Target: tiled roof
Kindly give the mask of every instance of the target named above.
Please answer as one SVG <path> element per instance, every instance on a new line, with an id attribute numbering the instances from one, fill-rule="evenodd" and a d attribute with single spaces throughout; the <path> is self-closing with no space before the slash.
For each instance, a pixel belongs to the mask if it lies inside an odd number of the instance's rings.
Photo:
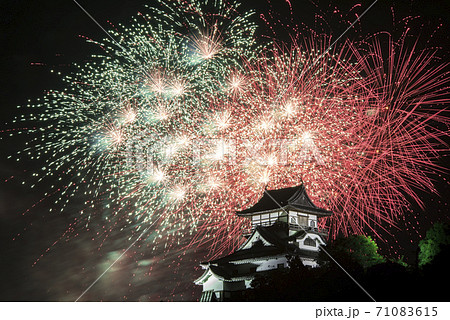
<path id="1" fill-rule="evenodd" d="M 332 214 L 330 211 L 319 208 L 312 202 L 306 192 L 304 185 L 303 184 L 298 186 L 275 190 L 266 190 L 258 202 L 251 207 L 235 213 L 239 216 L 244 216 L 251 215 L 255 213 L 277 209 L 281 207 L 285 208 L 290 207 L 303 211 L 321 216 L 325 215 L 327 216 Z"/>
<path id="2" fill-rule="evenodd" d="M 223 281 L 235 282 L 236 281 L 251 280 L 257 272 L 254 269 L 252 272 L 252 267 L 257 267 L 260 260 L 269 258 L 284 257 L 288 255 L 295 255 L 306 258 L 317 258 L 319 252 L 301 249 L 291 242 L 296 238 L 304 236 L 307 232 L 303 231 L 299 231 L 289 237 L 289 231 L 285 222 L 277 222 L 273 225 L 268 227 L 258 226 L 253 232 L 252 236 L 257 232 L 265 240 L 266 245 L 260 240 L 255 242 L 250 248 L 238 250 L 224 257 L 206 262 L 201 263 L 207 270 L 196 282 L 200 282 L 202 278 L 206 276 L 210 271 L 214 276 Z"/>
<path id="3" fill-rule="evenodd" d="M 251 248 L 238 250 L 224 257 L 207 262 L 203 262 L 202 265 L 213 265 L 218 266 L 233 262 L 245 261 L 249 261 L 263 257 L 268 257 L 292 254 L 306 256 L 311 256 L 310 251 L 299 249 L 296 245 L 292 243 L 295 237 L 301 237 L 305 231 L 299 231 L 293 235 L 289 236 L 287 224 L 282 222 L 276 222 L 275 224 L 267 227 L 257 226 L 253 233 L 253 234 L 257 232 L 271 245 L 267 246 L 260 242 L 255 243 Z"/>

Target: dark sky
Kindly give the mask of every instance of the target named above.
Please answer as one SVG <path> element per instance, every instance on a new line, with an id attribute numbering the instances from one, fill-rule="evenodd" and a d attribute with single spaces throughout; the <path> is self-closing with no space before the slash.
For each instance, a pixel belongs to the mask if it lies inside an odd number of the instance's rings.
<path id="1" fill-rule="evenodd" d="M 0 173 L 2 183 L 0 187 L 0 240 L 2 244 L 1 262 L 1 289 L 0 300 L 74 300 L 117 255 L 125 246 L 126 241 L 123 236 L 111 237 L 99 253 L 95 228 L 62 236 L 73 221 L 73 217 L 44 214 L 39 206 L 25 215 L 21 214 L 41 198 L 41 194 L 22 187 L 20 179 L 26 179 L 28 170 L 40 165 L 35 163 L 16 163 L 5 158 L 25 142 L 26 137 L 19 136 L 12 139 L 1 140 Z M 51 74 L 50 69 L 66 73 L 73 61 L 80 63 L 98 50 L 95 45 L 87 43 L 79 36 L 84 35 L 94 39 L 103 39 L 107 35 L 72 1 L 30 1 L 2 0 L 0 4 L 0 93 L 0 116 L 3 130 L 15 127 L 7 124 L 17 113 L 16 106 L 27 104 L 28 98 L 32 101 L 42 96 L 45 90 L 62 88 L 62 83 L 56 72 Z M 184 255 L 184 270 L 178 271 L 174 267 L 180 258 L 180 253 L 154 255 L 145 253 L 144 247 L 132 252 L 141 255 L 139 266 L 132 257 L 123 259 L 96 286 L 85 298 L 89 300 L 153 300 L 196 300 L 200 290 L 192 285 L 192 280 L 202 273 L 198 270 L 192 271 L 205 252 L 202 248 Z M 444 221 L 448 219 L 448 184 L 440 180 L 436 183 L 442 197 L 423 195 L 426 205 L 425 213 L 419 208 L 413 208 L 414 213 L 398 223 L 400 229 L 391 228 L 392 236 L 386 236 L 387 242 L 379 245 L 387 252 L 403 252 L 413 257 L 418 238 L 434 221 Z M 364 32 L 370 33 L 385 29 L 395 32 L 392 22 L 390 6 L 394 5 L 396 18 L 409 15 L 420 15 L 424 21 L 423 38 L 441 22 L 448 26 L 448 14 L 450 7 L 447 1 L 388 1 L 380 0 L 363 18 L 361 25 Z M 151 1 L 134 0 L 130 1 L 107 0 L 85 1 L 79 0 L 80 4 L 101 24 L 107 28 L 107 21 L 126 23 L 133 15 Z M 319 1 L 317 7 L 309 1 L 292 0 L 294 19 L 309 24 L 314 23 L 314 14 L 322 12 L 328 15 L 334 6 L 331 1 Z M 260 13 L 266 13 L 269 8 L 276 9 L 281 17 L 287 17 L 289 12 L 284 1 L 245 0 L 244 8 L 254 8 Z M 449 39 L 445 32 L 440 32 L 434 39 L 436 45 L 444 47 L 444 54 L 449 52 Z M 343 31 L 344 25 L 335 22 L 330 14 L 330 27 L 336 35 Z M 357 2 L 346 0 L 337 2 L 343 12 Z M 373 1 L 362 1 L 362 7 L 366 8 Z M 442 159 L 442 166 L 448 166 L 448 159 Z M 149 265 L 155 266 L 149 272 Z"/>

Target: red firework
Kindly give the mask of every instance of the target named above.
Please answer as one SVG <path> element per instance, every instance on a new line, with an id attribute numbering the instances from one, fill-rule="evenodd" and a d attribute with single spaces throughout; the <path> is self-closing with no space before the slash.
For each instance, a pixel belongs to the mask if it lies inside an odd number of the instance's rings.
<path id="1" fill-rule="evenodd" d="M 223 162 L 213 170 L 212 174 L 225 180 L 223 193 L 214 195 L 223 206 L 220 210 L 229 212 L 221 223 L 215 222 L 216 227 L 229 235 L 234 211 L 257 201 L 265 188 L 276 189 L 304 183 L 315 204 L 333 211 L 334 215 L 326 222 L 332 229 L 332 235 L 362 233 L 370 229 L 375 235 L 386 225 L 393 225 L 413 200 L 421 205 L 417 190 L 435 191 L 431 176 L 442 169 L 435 162 L 446 148 L 443 140 L 448 136 L 448 119 L 445 108 L 448 103 L 446 64 L 435 64 L 435 51 L 417 51 L 414 46 L 409 49 L 401 42 L 395 44 L 390 36 L 386 42 L 380 35 L 359 46 L 348 41 L 338 47 L 330 49 L 331 40 L 326 37 L 287 49 L 276 47 L 256 63 L 247 64 L 245 71 L 246 81 L 228 101 L 214 101 L 215 108 L 226 115 L 219 138 L 233 145 L 233 161 Z M 234 228 L 232 233 L 238 233 L 240 228 Z M 208 222 L 208 229 L 214 224 Z"/>

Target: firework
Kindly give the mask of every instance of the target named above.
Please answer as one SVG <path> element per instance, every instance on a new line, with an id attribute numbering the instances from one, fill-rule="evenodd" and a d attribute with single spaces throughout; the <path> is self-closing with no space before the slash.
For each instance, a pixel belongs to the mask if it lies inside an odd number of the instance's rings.
<path id="1" fill-rule="evenodd" d="M 246 223 L 233 214 L 257 201 L 265 188 L 275 189 L 304 183 L 314 202 L 336 213 L 327 223 L 333 227 L 333 234 L 354 232 L 361 233 L 368 227 L 374 229 L 383 222 L 393 223 L 407 205 L 407 196 L 419 200 L 413 188 L 433 189 L 428 173 L 436 169 L 433 160 L 439 153 L 441 138 L 448 136 L 447 130 L 438 131 L 432 122 L 447 125 L 449 120 L 438 110 L 447 103 L 445 65 L 433 66 L 433 52 L 420 52 L 389 40 L 386 46 L 379 35 L 366 42 L 345 41 L 333 47 L 333 37 L 311 33 L 301 41 L 258 46 L 255 37 L 256 24 L 251 21 L 252 13 L 238 14 L 236 4 L 229 5 L 221 1 L 161 1 L 157 6 L 148 8 L 150 13 L 137 15 L 130 27 L 120 26 L 109 31 L 114 41 L 96 42 L 105 52 L 79 68 L 78 72 L 65 77 L 67 91 L 51 91 L 41 103 L 31 107 L 32 113 L 19 118 L 18 122 L 31 123 L 29 148 L 19 151 L 18 159 L 27 156 L 45 161 L 45 166 L 35 174 L 31 187 L 47 183 L 51 186 L 45 195 L 56 199 L 52 209 L 64 212 L 75 207 L 88 226 L 93 215 L 103 215 L 107 232 L 129 225 L 137 231 L 154 224 L 154 231 L 149 239 L 166 247 L 207 244 L 216 255 L 234 248 L 243 241 L 239 236 Z M 78 199 L 84 199 L 79 211 Z"/>
<path id="2" fill-rule="evenodd" d="M 445 108 L 449 101 L 447 90 L 448 78 L 447 65 L 436 61 L 436 50 L 419 51 L 413 46 L 408 48 L 404 41 L 394 42 L 391 35 L 378 34 L 362 42 L 345 42 L 333 48 L 331 37 L 314 35 L 304 41 L 305 45 L 294 45 L 289 49 L 275 47 L 267 56 L 248 66 L 245 74 L 251 75 L 251 82 L 239 101 L 234 100 L 227 105 L 235 109 L 233 129 L 228 132 L 236 139 L 243 137 L 254 145 L 261 142 L 252 162 L 246 162 L 248 155 L 242 148 L 236 153 L 243 156 L 240 172 L 249 187 L 246 193 L 253 203 L 261 196 L 262 184 L 272 190 L 304 183 L 315 204 L 335 212 L 333 216 L 323 223 L 332 229 L 331 235 L 371 232 L 378 235 L 385 225 L 394 225 L 407 209 L 412 201 L 422 205 L 418 191 L 436 192 L 432 180 L 436 173 L 445 171 L 436 161 L 447 148 L 444 141 L 448 136 L 449 119 Z"/>
<path id="3" fill-rule="evenodd" d="M 30 137 L 29 148 L 17 152 L 17 160 L 27 157 L 46 163 L 28 182 L 33 187 L 47 184 L 51 186 L 45 195 L 55 201 L 50 211 L 72 214 L 77 210 L 88 227 L 93 215 L 103 215 L 108 232 L 125 223 L 139 229 L 157 221 L 156 233 L 160 235 L 170 234 L 177 229 L 177 239 L 200 224 L 191 212 L 204 209 L 205 205 L 192 189 L 195 184 L 202 196 L 209 187 L 217 187 L 212 177 L 201 177 L 190 156 L 191 143 L 205 130 L 204 123 L 214 115 L 209 105 L 211 95 L 226 95 L 243 59 L 252 60 L 258 52 L 254 34 L 257 26 L 251 20 L 252 12 L 237 14 L 238 5 L 218 1 L 184 2 L 160 1 L 157 5 L 148 8 L 148 14 L 141 14 L 134 18 L 131 26 L 118 26 L 108 31 L 114 40 L 107 39 L 101 42 L 90 40 L 101 47 L 105 53 L 93 57 L 88 63 L 76 66 L 79 71 L 63 78 L 68 87 L 63 92 L 51 91 L 43 98 L 43 102 L 29 107 L 34 110 L 20 117 L 17 122 L 34 124 L 26 132 Z M 80 198 L 84 201 L 80 210 Z"/>

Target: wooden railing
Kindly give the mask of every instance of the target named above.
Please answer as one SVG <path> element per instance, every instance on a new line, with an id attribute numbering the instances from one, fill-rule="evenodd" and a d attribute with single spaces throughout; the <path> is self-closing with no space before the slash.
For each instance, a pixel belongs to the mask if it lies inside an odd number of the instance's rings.
<path id="1" fill-rule="evenodd" d="M 289 224 L 289 229 L 292 230 L 299 231 L 303 230 L 308 231 L 313 231 L 328 235 L 330 229 L 326 228 L 322 228 L 306 226 L 302 226 L 295 224 Z M 246 236 L 251 235 L 255 228 L 254 226 L 250 226 L 252 227 L 244 228 L 242 231 L 243 235 Z M 269 226 L 273 224 L 274 223 L 262 223 L 261 226 Z"/>
<path id="2" fill-rule="evenodd" d="M 322 228 L 306 226 L 301 226 L 294 224 L 289 224 L 289 229 L 291 230 L 302 231 L 300 230 L 310 231 L 314 231 L 316 232 L 328 234 L 329 230 L 328 228 Z"/>

